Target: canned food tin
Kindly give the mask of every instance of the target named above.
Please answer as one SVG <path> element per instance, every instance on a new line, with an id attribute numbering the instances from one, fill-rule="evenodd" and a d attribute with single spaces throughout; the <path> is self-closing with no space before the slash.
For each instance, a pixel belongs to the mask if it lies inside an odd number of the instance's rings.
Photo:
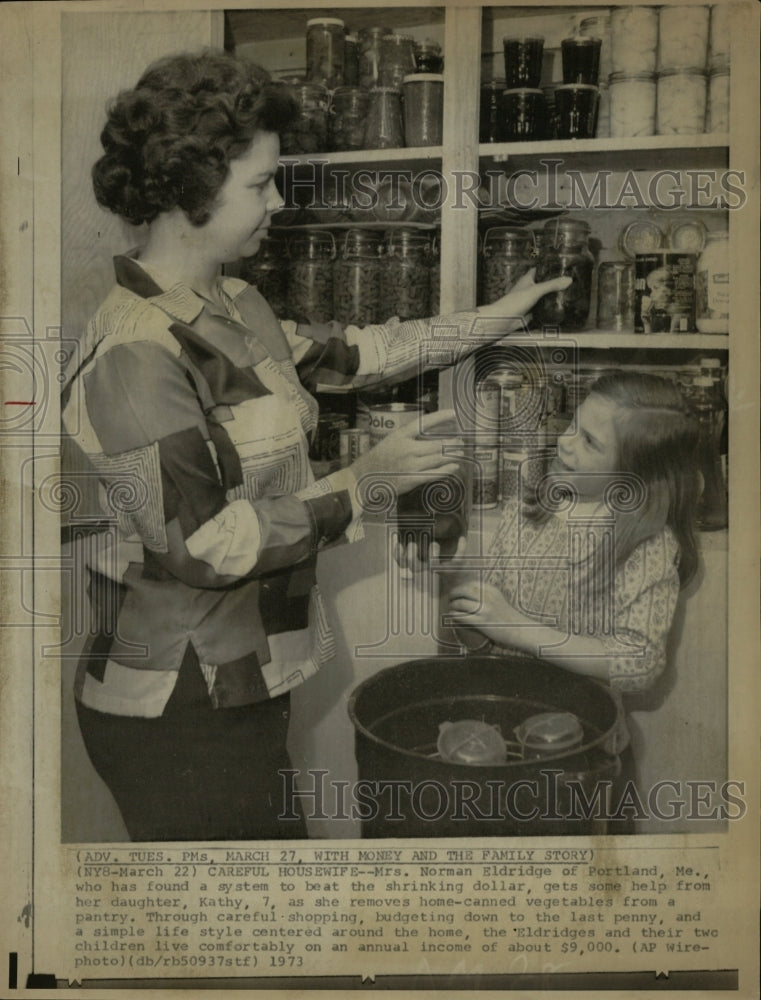
<path id="1" fill-rule="evenodd" d="M 635 333 L 679 333 L 695 331 L 696 281 L 696 269 L 697 255 L 692 253 L 662 251 L 635 255 Z"/>
<path id="2" fill-rule="evenodd" d="M 357 428 L 342 428 L 339 432 L 339 447 L 340 463 L 342 467 L 348 466 L 357 458 L 370 449 L 370 435 L 368 430 Z"/>
<path id="3" fill-rule="evenodd" d="M 496 443 L 498 439 L 500 430 L 501 396 L 501 390 L 499 384 L 490 378 L 475 383 L 475 420 L 476 430 L 479 440 L 484 443 Z"/>
<path id="4" fill-rule="evenodd" d="M 415 419 L 419 419 L 423 412 L 422 406 L 414 404 L 397 402 L 369 407 L 369 434 L 371 446 L 376 444 L 391 433 Z"/>
<path id="5" fill-rule="evenodd" d="M 496 507 L 499 500 L 499 446 L 488 446 L 486 447 L 476 447 L 473 452 L 474 463 L 473 494 L 473 506 L 485 509 Z"/>
<path id="6" fill-rule="evenodd" d="M 315 461 L 330 463 L 338 462 L 340 455 L 339 435 L 341 430 L 348 428 L 349 420 L 346 414 L 327 412 L 319 416 L 316 430 L 310 446 L 310 458 Z"/>

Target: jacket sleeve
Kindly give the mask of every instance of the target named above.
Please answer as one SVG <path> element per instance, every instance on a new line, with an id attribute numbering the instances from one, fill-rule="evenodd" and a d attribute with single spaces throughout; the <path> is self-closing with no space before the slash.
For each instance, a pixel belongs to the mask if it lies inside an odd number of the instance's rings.
<path id="1" fill-rule="evenodd" d="M 205 588 L 229 587 L 241 580 L 309 560 L 321 546 L 342 535 L 356 512 L 352 505 L 353 477 L 346 469 L 299 493 L 276 493 L 277 483 L 242 491 L 233 488 L 242 481 L 239 458 L 221 420 L 216 419 L 202 402 L 189 370 L 164 345 L 143 341 L 112 346 L 83 375 L 83 429 L 80 442 L 99 474 L 109 509 L 118 518 L 123 535 L 140 537 L 146 551 L 146 571 L 168 573 L 190 585 Z M 252 372 L 240 371 L 240 383 L 232 387 L 256 420 L 258 399 L 247 397 L 246 377 L 256 379 Z M 298 449 L 293 441 L 283 443 L 282 454 L 300 460 Z M 272 426 L 273 454 L 278 459 L 278 426 Z M 261 400 L 274 398 L 264 391 Z"/>

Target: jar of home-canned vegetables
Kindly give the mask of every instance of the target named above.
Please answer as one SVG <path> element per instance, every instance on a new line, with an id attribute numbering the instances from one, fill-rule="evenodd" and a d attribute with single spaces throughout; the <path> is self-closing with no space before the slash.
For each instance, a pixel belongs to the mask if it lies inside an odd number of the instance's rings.
<path id="1" fill-rule="evenodd" d="M 315 83 L 288 84 L 289 92 L 299 106 L 300 114 L 294 124 L 281 133 L 281 153 L 286 154 L 294 154 L 318 152 L 324 152 L 327 148 L 328 113 L 329 97 L 328 91 L 323 85 Z"/>
<path id="2" fill-rule="evenodd" d="M 709 93 L 706 131 L 710 133 L 721 133 L 729 131 L 729 100 L 730 82 L 729 67 L 712 70 L 709 79 Z"/>
<path id="3" fill-rule="evenodd" d="M 430 285 L 430 240 L 424 231 L 403 228 L 389 231 L 386 235 L 386 248 L 381 267 L 380 297 L 388 312 L 402 320 L 423 318 L 429 315 Z"/>
<path id="4" fill-rule="evenodd" d="M 326 17 L 307 20 L 306 39 L 306 78 L 308 82 L 319 83 L 331 89 L 343 84 L 345 25 L 340 18 Z"/>
<path id="5" fill-rule="evenodd" d="M 286 246 L 283 240 L 273 235 L 269 235 L 262 240 L 256 254 L 244 260 L 242 270 L 242 277 L 257 288 L 278 317 L 286 317 L 287 285 L 288 278 L 287 269 Z"/>
<path id="6" fill-rule="evenodd" d="M 645 6 L 623 6 L 611 8 L 611 72 L 628 74 L 653 73 L 656 69 L 658 34 L 658 8 Z"/>
<path id="7" fill-rule="evenodd" d="M 706 119 L 707 85 L 705 72 L 701 68 L 694 67 L 664 71 L 659 74 L 657 88 L 657 135 L 675 134 L 695 134 L 704 132 Z"/>
<path id="8" fill-rule="evenodd" d="M 373 88 L 370 92 L 370 101 L 365 133 L 365 146 L 369 149 L 398 148 L 404 146 L 404 139 L 400 93 L 396 88 L 380 87 Z"/>
<path id="9" fill-rule="evenodd" d="M 335 243 L 331 234 L 316 230 L 300 232 L 290 238 L 289 247 L 287 316 L 299 322 L 319 323 L 329 321 L 333 313 L 333 263 L 335 255 Z"/>
<path id="10" fill-rule="evenodd" d="M 597 314 L 597 328 L 619 332 L 634 332 L 635 268 L 633 262 L 619 261 L 605 261 L 599 264 L 598 273 Z"/>
<path id="11" fill-rule="evenodd" d="M 544 228 L 551 240 L 543 249 L 536 266 L 536 279 L 537 283 L 561 276 L 568 276 L 574 279 L 568 288 L 545 295 L 538 301 L 533 310 L 533 320 L 541 327 L 556 327 L 565 331 L 577 331 L 583 329 L 586 324 L 590 308 L 592 276 L 594 259 L 588 245 L 590 227 L 584 220 L 568 217 L 549 220 Z"/>
<path id="12" fill-rule="evenodd" d="M 484 237 L 480 265 L 480 287 L 479 304 L 487 304 L 495 301 L 508 293 L 519 278 L 532 267 L 530 251 L 532 245 L 531 234 L 528 230 L 515 226 L 489 228 Z"/>
<path id="13" fill-rule="evenodd" d="M 680 5 L 661 6 L 659 15 L 658 67 L 660 72 L 686 66 L 705 67 L 707 59 L 709 32 L 709 7 L 690 6 L 688 11 Z"/>
<path id="14" fill-rule="evenodd" d="M 405 144 L 409 147 L 421 147 L 442 145 L 444 76 L 439 74 L 416 73 L 404 77 L 403 83 L 403 109 Z"/>
<path id="15" fill-rule="evenodd" d="M 655 134 L 656 120 L 656 79 L 654 73 L 629 74 L 625 73 L 613 73 L 610 78 L 609 87 L 610 109 L 610 137 L 650 136 Z"/>
<path id="16" fill-rule="evenodd" d="M 378 82 L 381 87 L 392 87 L 400 91 L 405 76 L 412 74 L 416 71 L 415 52 L 415 45 L 414 40 L 411 36 L 397 33 L 383 35 L 380 41 L 380 58 Z"/>
<path id="17" fill-rule="evenodd" d="M 381 321 L 380 281 L 382 264 L 380 256 L 382 234 L 374 230 L 350 229 L 340 237 L 338 250 L 333 270 L 333 318 L 342 323 L 363 326 Z"/>
<path id="18" fill-rule="evenodd" d="M 363 88 L 343 86 L 336 89 L 333 93 L 330 106 L 329 123 L 329 131 L 330 149 L 334 151 L 364 149 L 365 131 L 371 93 Z"/>
<path id="19" fill-rule="evenodd" d="M 379 27 L 375 26 L 360 30 L 358 35 L 359 49 L 359 85 L 369 89 L 378 85 L 379 79 L 379 74 L 381 39 L 385 36 L 391 34 L 391 29 L 387 27 Z"/>

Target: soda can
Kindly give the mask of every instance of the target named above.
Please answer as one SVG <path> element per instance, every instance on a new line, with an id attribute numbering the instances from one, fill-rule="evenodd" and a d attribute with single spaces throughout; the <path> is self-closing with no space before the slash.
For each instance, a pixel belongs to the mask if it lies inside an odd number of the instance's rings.
<path id="1" fill-rule="evenodd" d="M 340 461 L 342 467 L 348 466 L 357 458 L 370 449 L 370 434 L 368 430 L 360 428 L 342 428 L 339 432 L 339 439 Z"/>
<path id="2" fill-rule="evenodd" d="M 369 407 L 369 434 L 371 447 L 376 444 L 391 433 L 413 420 L 419 420 L 423 412 L 422 406 L 415 404 L 393 402 Z"/>
<path id="3" fill-rule="evenodd" d="M 495 508 L 499 500 L 499 447 L 495 446 L 476 446 L 473 451 L 474 466 L 473 483 L 473 506 L 483 509 Z"/>

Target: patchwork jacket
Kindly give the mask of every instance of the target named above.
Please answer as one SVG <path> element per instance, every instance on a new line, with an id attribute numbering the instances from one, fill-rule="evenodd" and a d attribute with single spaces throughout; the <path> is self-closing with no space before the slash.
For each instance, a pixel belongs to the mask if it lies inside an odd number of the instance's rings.
<path id="1" fill-rule="evenodd" d="M 181 283 L 163 291 L 133 255 L 115 258 L 117 283 L 88 326 L 80 350 L 67 371 L 62 408 L 64 429 L 83 451 L 98 474 L 103 505 L 119 529 L 102 534 L 89 559 L 91 601 L 98 628 L 85 647 L 78 667 L 75 694 L 85 705 L 108 713 L 148 717 L 160 716 L 171 695 L 188 642 L 195 648 L 214 707 L 240 706 L 282 694 L 314 674 L 333 653 L 333 640 L 314 577 L 318 549 L 342 537 L 358 538 L 360 511 L 352 471 L 343 469 L 315 482 L 308 460 L 308 440 L 317 423 L 317 404 L 303 385 L 361 385 L 454 361 L 472 348 L 475 314 L 358 328 L 330 324 L 306 326 L 278 320 L 256 289 L 234 278 L 218 279 L 225 312 Z"/>

